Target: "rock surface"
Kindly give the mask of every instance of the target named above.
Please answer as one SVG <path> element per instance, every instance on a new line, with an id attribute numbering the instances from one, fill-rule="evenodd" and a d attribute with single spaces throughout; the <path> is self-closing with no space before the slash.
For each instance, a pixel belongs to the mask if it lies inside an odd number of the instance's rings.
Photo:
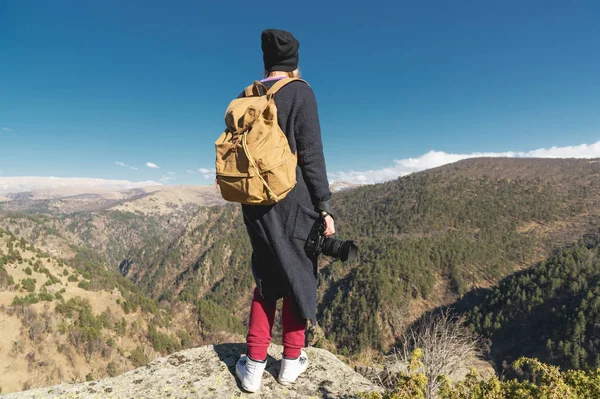
<path id="1" fill-rule="evenodd" d="M 245 344 L 218 344 L 185 350 L 153 361 L 149 364 L 116 377 L 84 383 L 59 385 L 2 395 L 2 399 L 81 398 L 131 398 L 142 399 L 159 398 L 163 399 L 206 398 L 354 398 L 358 392 L 371 392 L 379 389 L 326 350 L 314 348 L 305 348 L 309 358 L 309 368 L 298 380 L 295 385 L 288 387 L 280 385 L 276 380 L 279 368 L 282 350 L 281 346 L 271 344 L 266 371 L 263 375 L 261 390 L 253 394 L 243 392 L 235 376 L 235 365 L 239 357 L 245 350 Z"/>

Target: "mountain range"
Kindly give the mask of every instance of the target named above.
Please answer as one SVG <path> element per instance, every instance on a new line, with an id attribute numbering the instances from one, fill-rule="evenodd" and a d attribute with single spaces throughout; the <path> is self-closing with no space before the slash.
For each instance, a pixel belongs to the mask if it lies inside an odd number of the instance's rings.
<path id="1" fill-rule="evenodd" d="M 582 235 L 598 233 L 600 226 L 600 160 L 555 159 L 475 158 L 406 176 L 390 182 L 335 190 L 333 201 L 338 239 L 353 239 L 359 247 L 359 258 L 350 263 L 323 256 L 319 263 L 318 327 L 312 342 L 357 362 L 361 353 L 389 350 L 408 326 L 425 313 L 443 306 L 458 306 L 475 297 L 480 302 L 486 296 L 473 293 L 493 290 L 509 277 L 530 269 L 581 239 Z M 33 246 L 43 254 L 87 273 L 90 286 L 100 290 L 108 272 L 132 285 L 126 289 L 144 297 L 145 307 L 178 311 L 178 320 L 189 319 L 197 329 L 195 343 L 243 336 L 253 284 L 249 263 L 251 251 L 238 205 L 225 203 L 212 187 L 157 186 L 124 190 L 88 190 L 65 193 L 49 190 L 8 194 L 0 205 L 0 227 L 17 240 Z M 157 334 L 146 331 L 138 336 L 140 344 L 152 346 Z M 494 352 L 494 362 L 515 357 L 516 353 Z M 477 326 L 473 302 L 463 310 L 473 314 L 473 326 Z M 478 329 L 493 342 L 503 337 Z M 194 336 L 191 326 L 180 328 Z"/>

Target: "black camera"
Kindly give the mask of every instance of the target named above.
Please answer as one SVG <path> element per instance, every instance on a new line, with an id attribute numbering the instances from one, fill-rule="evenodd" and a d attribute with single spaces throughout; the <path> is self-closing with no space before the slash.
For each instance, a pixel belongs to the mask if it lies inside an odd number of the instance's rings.
<path id="1" fill-rule="evenodd" d="M 326 229 L 324 217 L 320 216 L 315 222 L 312 227 L 305 245 L 305 250 L 312 255 L 317 255 L 321 253 L 328 256 L 340 259 L 344 262 L 348 260 L 353 261 L 356 257 L 358 249 L 352 240 L 340 240 L 333 238 L 329 238 L 323 235 Z"/>

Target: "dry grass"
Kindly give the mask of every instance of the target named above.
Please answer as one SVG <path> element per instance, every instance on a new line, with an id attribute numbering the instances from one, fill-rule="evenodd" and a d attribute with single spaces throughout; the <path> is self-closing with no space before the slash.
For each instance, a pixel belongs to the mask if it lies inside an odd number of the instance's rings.
<path id="1" fill-rule="evenodd" d="M 77 297 L 89 300 L 94 314 L 99 314 L 109 308 L 115 321 L 125 317 L 128 323 L 127 336 L 119 338 L 113 331 L 103 330 L 103 340 L 100 346 L 104 347 L 104 341 L 111 336 L 115 342 L 116 348 L 95 353 L 88 359 L 69 343 L 68 335 L 59 333 L 59 325 L 63 317 L 54 313 L 57 301 L 37 303 L 16 308 L 11 306 L 15 296 L 25 296 L 29 293 L 21 289 L 0 291 L 0 372 L 0 385 L 4 394 L 29 388 L 48 386 L 62 382 L 83 381 L 89 373 L 95 378 L 106 377 L 108 363 L 113 362 L 120 373 L 134 368 L 127 358 L 128 353 L 140 345 L 148 327 L 144 319 L 148 316 L 138 312 L 130 312 L 127 316 L 115 300 L 122 298 L 118 290 L 108 291 L 87 291 L 78 287 L 76 282 L 67 282 L 68 276 L 63 276 L 63 270 L 68 269 L 69 275 L 76 272 L 67 266 L 59 267 L 58 261 L 44 257 L 40 258 L 42 266 L 59 279 L 59 283 L 44 287 L 44 283 L 48 280 L 46 274 L 34 271 L 29 261 L 33 263 L 37 260 L 36 253 L 19 247 L 23 262 L 4 266 L 17 284 L 24 278 L 36 278 L 35 292 L 40 293 L 43 288 L 53 294 L 64 288 L 66 292 L 61 295 L 66 300 Z M 7 254 L 7 236 L 0 237 L 0 250 Z M 132 330 L 131 325 L 135 320 L 141 328 L 137 331 Z M 151 360 L 158 355 L 150 348 L 149 353 Z M 30 276 L 24 271 L 28 266 L 32 271 Z"/>
<path id="2" fill-rule="evenodd" d="M 197 206 L 206 206 L 220 204 L 224 204 L 224 202 L 218 193 L 215 192 L 214 187 L 210 186 L 166 186 L 162 187 L 151 187 L 144 190 L 149 194 L 136 199 L 130 200 L 111 208 L 113 210 L 117 210 L 127 212 L 140 212 L 145 214 L 158 215 L 167 215 L 173 213 L 173 211 L 181 208 L 189 204 L 193 204 Z"/>

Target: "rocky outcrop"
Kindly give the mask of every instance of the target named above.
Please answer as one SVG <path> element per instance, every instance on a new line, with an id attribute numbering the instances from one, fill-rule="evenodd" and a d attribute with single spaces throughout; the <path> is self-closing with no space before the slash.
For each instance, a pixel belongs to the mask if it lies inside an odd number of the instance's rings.
<path id="1" fill-rule="evenodd" d="M 279 369 L 282 347 L 275 345 L 270 346 L 267 367 L 263 377 L 261 390 L 253 395 L 243 392 L 235 376 L 235 365 L 240 355 L 246 349 L 244 344 L 221 344 L 200 347 L 182 351 L 153 361 L 149 364 L 116 377 L 84 383 L 59 385 L 3 395 L 3 399 L 90 398 L 145 398 L 177 399 L 182 398 L 238 398 L 242 397 L 263 398 L 353 398 L 360 392 L 370 392 L 379 389 L 325 349 L 306 348 L 310 364 L 309 368 L 298 380 L 295 385 L 288 387 L 280 385 L 276 380 Z"/>

